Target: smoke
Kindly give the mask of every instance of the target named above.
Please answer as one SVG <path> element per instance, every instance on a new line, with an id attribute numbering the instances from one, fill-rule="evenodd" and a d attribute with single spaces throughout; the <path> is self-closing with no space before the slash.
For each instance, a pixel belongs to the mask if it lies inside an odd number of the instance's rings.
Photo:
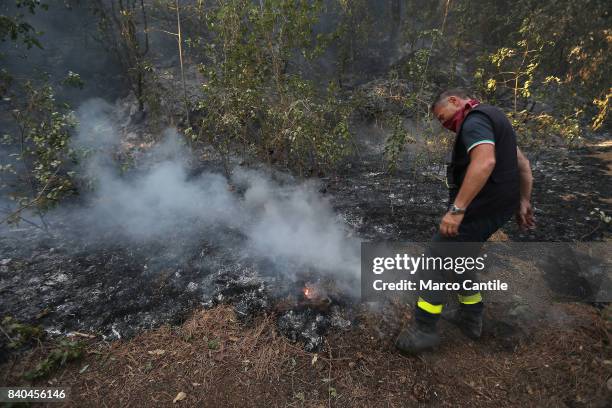
<path id="1" fill-rule="evenodd" d="M 306 183 L 299 185 L 280 187 L 264 177 L 259 172 L 235 171 L 233 181 L 248 185 L 244 197 L 244 206 L 252 221 L 244 225 L 244 233 L 248 236 L 251 247 L 260 254 L 268 254 L 276 258 L 289 259 L 300 265 L 340 275 L 351 275 L 355 277 L 359 267 L 358 241 L 349 237 L 345 228 L 335 215 L 329 202 L 320 195 L 313 184 Z"/>
<path id="2" fill-rule="evenodd" d="M 169 241 L 169 237 L 177 235 L 195 241 L 203 239 L 255 258 L 268 260 L 290 277 L 297 272 L 312 271 L 334 277 L 343 282 L 358 282 L 359 264 L 359 243 L 336 215 L 327 199 L 319 194 L 313 183 L 279 183 L 267 172 L 234 168 L 231 179 L 209 170 L 194 176 L 191 170 L 195 159 L 175 129 L 166 129 L 162 141 L 144 155 L 132 170 L 122 174 L 115 158 L 122 147 L 121 132 L 112 106 L 100 99 L 86 101 L 76 112 L 80 125 L 73 141 L 74 147 L 85 152 L 81 172 L 95 185 L 84 206 L 70 211 L 70 215 L 81 224 L 85 222 L 90 236 L 109 240 L 124 239 L 139 243 Z M 242 237 L 242 243 L 238 248 L 235 241 L 226 242 L 222 231 L 237 233 Z"/>

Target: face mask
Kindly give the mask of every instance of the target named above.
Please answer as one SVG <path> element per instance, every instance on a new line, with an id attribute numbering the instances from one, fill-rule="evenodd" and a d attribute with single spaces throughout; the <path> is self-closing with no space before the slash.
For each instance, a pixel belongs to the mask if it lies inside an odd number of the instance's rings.
<path id="1" fill-rule="evenodd" d="M 444 127 L 456 133 L 457 133 L 465 117 L 469 111 L 480 103 L 477 99 L 470 99 L 466 104 L 463 109 L 459 109 L 452 117 L 442 123 Z"/>
<path id="2" fill-rule="evenodd" d="M 465 109 L 459 109 L 452 117 L 445 121 L 444 121 L 442 125 L 449 130 L 450 130 L 456 133 L 464 117 Z"/>

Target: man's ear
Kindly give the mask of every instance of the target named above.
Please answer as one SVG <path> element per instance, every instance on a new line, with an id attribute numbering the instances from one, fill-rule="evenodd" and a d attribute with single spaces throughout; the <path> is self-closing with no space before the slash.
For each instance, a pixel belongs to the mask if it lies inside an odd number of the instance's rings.
<path id="1" fill-rule="evenodd" d="M 454 96 L 449 96 L 448 98 L 448 102 L 454 105 L 457 105 L 458 99 Z"/>

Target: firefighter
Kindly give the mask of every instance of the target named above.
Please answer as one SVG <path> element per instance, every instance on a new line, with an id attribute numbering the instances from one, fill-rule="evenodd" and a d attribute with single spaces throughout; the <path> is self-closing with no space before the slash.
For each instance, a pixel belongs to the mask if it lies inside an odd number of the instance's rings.
<path id="1" fill-rule="evenodd" d="M 464 255 L 475 256 L 488 238 L 514 215 L 521 229 L 531 229 L 536 226 L 530 201 L 532 186 L 532 176 L 529 162 L 517 146 L 515 133 L 505 114 L 499 108 L 479 102 L 462 89 L 449 89 L 438 94 L 431 105 L 431 111 L 444 127 L 456 134 L 450 162 L 447 166 L 447 182 L 449 189 L 448 208 L 427 250 L 427 256 L 446 256 L 453 245 L 463 248 L 459 251 Z M 402 353 L 413 354 L 435 347 L 441 342 L 436 327 L 448 295 L 443 291 L 421 291 L 416 302 L 413 326 L 403 329 L 396 341 L 396 346 Z M 480 292 L 463 290 L 458 293 L 459 309 L 448 320 L 458 325 L 462 332 L 472 339 L 478 339 L 482 332 L 482 321 L 484 306 Z M 425 271 L 427 278 L 443 282 L 448 278 L 443 270 Z M 462 282 L 467 279 L 477 281 L 473 273 L 458 274 L 451 272 L 456 281 Z M 458 243 L 471 243 L 466 247 Z"/>

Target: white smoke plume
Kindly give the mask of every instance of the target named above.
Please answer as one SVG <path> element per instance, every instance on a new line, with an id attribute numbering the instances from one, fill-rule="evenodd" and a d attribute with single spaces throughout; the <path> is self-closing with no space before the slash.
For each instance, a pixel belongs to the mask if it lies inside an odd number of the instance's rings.
<path id="1" fill-rule="evenodd" d="M 93 234 L 97 231 L 116 231 L 118 235 L 139 241 L 161 240 L 178 229 L 181 234 L 200 236 L 205 232 L 206 239 L 215 241 L 215 231 L 226 229 L 239 232 L 245 237 L 244 252 L 278 263 L 293 265 L 293 270 L 311 270 L 345 281 L 358 282 L 359 268 L 359 243 L 335 214 L 330 204 L 311 183 L 278 183 L 261 171 L 233 169 L 231 181 L 221 174 L 206 172 L 191 177 L 188 164 L 193 157 L 174 129 L 165 130 L 163 141 L 147 153 L 146 160 L 128 175 L 121 174 L 113 157 L 121 142 L 116 119 L 113 115 L 113 107 L 100 99 L 85 102 L 77 112 L 80 125 L 73 146 L 90 151 L 82 164 L 84 173 L 95 181 L 95 187 L 86 207 L 77 210 L 80 219 L 85 219 Z"/>

